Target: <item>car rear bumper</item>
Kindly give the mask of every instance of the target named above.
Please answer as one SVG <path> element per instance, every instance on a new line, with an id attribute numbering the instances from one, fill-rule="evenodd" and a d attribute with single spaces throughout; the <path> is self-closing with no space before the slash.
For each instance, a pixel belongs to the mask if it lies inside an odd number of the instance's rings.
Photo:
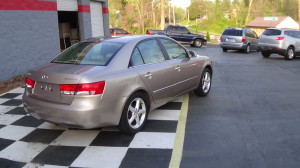
<path id="1" fill-rule="evenodd" d="M 246 49 L 247 45 L 246 43 L 233 43 L 221 42 L 220 45 L 222 48 L 230 49 L 235 50 Z"/>
<path id="2" fill-rule="evenodd" d="M 122 97 L 117 99 L 105 101 L 98 96 L 88 96 L 75 98 L 71 105 L 54 103 L 37 99 L 31 97 L 27 94 L 23 94 L 23 101 L 24 107 L 27 113 L 38 119 L 41 119 L 55 124 L 64 125 L 77 128 L 81 128 L 85 129 L 96 128 L 106 126 L 118 125 L 120 120 L 124 102 L 126 101 L 126 97 Z"/>
<path id="3" fill-rule="evenodd" d="M 286 49 L 282 49 L 275 46 L 260 46 L 259 49 L 263 52 L 269 52 L 270 54 L 275 53 L 281 55 L 285 55 L 286 53 Z"/>

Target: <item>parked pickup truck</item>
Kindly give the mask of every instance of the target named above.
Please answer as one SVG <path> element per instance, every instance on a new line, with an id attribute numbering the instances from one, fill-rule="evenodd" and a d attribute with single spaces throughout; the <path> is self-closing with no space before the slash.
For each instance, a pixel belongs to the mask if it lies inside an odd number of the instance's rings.
<path id="1" fill-rule="evenodd" d="M 181 42 L 182 43 L 189 43 L 190 45 L 190 46 L 199 48 L 207 43 L 205 36 L 192 33 L 185 27 L 183 26 L 176 26 L 170 25 L 166 27 L 165 30 L 150 30 L 152 29 L 147 30 L 147 34 L 150 35 L 165 35 L 170 37 L 177 41 Z"/>

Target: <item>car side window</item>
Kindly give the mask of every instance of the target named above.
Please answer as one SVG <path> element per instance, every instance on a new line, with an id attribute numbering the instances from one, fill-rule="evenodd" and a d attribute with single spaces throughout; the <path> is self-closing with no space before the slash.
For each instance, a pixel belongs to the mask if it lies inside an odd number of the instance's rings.
<path id="1" fill-rule="evenodd" d="M 257 33 L 256 35 L 256 31 L 255 33 L 253 30 L 251 30 L 254 38 L 258 38 Z"/>
<path id="2" fill-rule="evenodd" d="M 296 38 L 300 39 L 300 31 L 295 31 L 296 35 Z"/>
<path id="3" fill-rule="evenodd" d="M 172 26 L 170 28 L 169 26 L 169 30 L 171 33 L 175 33 L 176 32 L 176 28 Z"/>
<path id="4" fill-rule="evenodd" d="M 126 34 L 126 32 L 120 29 L 116 29 L 116 33 Z"/>
<path id="5" fill-rule="evenodd" d="M 188 34 L 189 30 L 187 28 L 183 27 L 180 28 L 180 33 L 184 34 Z"/>
<path id="6" fill-rule="evenodd" d="M 165 60 L 165 58 L 161 49 L 158 43 L 155 39 L 150 39 L 152 40 L 149 40 L 142 42 L 138 45 L 138 48 L 141 53 L 143 59 L 146 64 L 149 63 L 160 62 Z"/>
<path id="7" fill-rule="evenodd" d="M 181 46 L 178 44 L 168 39 L 160 39 L 160 40 L 162 44 L 166 50 L 171 59 L 180 59 L 188 57 L 188 56 L 185 49 Z"/>
<path id="8" fill-rule="evenodd" d="M 248 29 L 246 29 L 245 32 L 245 36 L 253 38 L 252 37 L 252 35 L 250 30 Z"/>
<path id="9" fill-rule="evenodd" d="M 131 65 L 134 66 L 140 65 L 144 64 L 144 62 L 142 58 L 141 54 L 138 49 L 139 48 L 135 48 L 132 54 L 131 59 Z"/>

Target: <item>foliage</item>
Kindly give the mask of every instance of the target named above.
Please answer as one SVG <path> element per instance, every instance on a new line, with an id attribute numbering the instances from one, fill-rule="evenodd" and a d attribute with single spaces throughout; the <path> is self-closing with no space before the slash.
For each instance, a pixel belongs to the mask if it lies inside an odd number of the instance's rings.
<path id="1" fill-rule="evenodd" d="M 206 36 L 207 41 L 210 41 L 210 36 L 209 31 L 207 31 Z"/>
<path id="2" fill-rule="evenodd" d="M 298 0 L 191 0 L 191 6 L 185 9 L 171 6 L 170 1 L 169 0 L 109 0 L 110 22 L 110 26 L 123 28 L 132 33 L 139 34 L 144 34 L 146 29 L 159 29 L 161 20 L 161 12 L 164 12 L 166 25 L 173 24 L 173 19 L 175 19 L 175 24 L 181 24 L 190 28 L 194 32 L 205 34 L 209 31 L 210 33 L 217 34 L 221 34 L 226 27 L 244 27 L 248 22 L 257 17 L 268 16 L 291 16 L 293 19 L 298 20 Z M 174 13 L 175 18 L 173 18 L 173 9 Z M 164 5 L 160 4 L 164 1 Z"/>

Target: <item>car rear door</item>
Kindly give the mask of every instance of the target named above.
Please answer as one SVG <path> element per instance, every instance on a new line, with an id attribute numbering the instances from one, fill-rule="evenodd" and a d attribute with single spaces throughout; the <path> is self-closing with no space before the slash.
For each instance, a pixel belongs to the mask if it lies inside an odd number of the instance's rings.
<path id="1" fill-rule="evenodd" d="M 172 74 L 174 74 L 174 84 L 173 89 L 174 87 L 173 94 L 176 96 L 181 94 L 187 91 L 195 88 L 198 84 L 197 84 L 199 77 L 202 74 L 197 74 L 201 71 L 198 68 L 199 65 L 191 58 L 189 58 L 188 54 L 184 48 L 181 45 L 174 41 L 169 39 L 164 38 L 160 38 L 160 41 L 166 52 L 170 58 L 171 59 L 172 67 Z"/>
<path id="2" fill-rule="evenodd" d="M 250 43 L 251 50 L 253 49 L 257 49 L 258 43 L 256 34 L 251 30 L 249 29 L 245 29 L 245 36 L 247 40 L 248 43 Z"/>
<path id="3" fill-rule="evenodd" d="M 167 60 L 156 39 L 151 39 L 149 40 L 143 41 L 137 45 L 133 52 L 131 59 L 132 68 L 137 71 L 140 77 L 143 81 L 154 100 L 157 103 L 164 101 L 173 97 L 173 87 L 174 79 L 173 81 L 174 75 L 174 70 L 171 62 Z"/>

